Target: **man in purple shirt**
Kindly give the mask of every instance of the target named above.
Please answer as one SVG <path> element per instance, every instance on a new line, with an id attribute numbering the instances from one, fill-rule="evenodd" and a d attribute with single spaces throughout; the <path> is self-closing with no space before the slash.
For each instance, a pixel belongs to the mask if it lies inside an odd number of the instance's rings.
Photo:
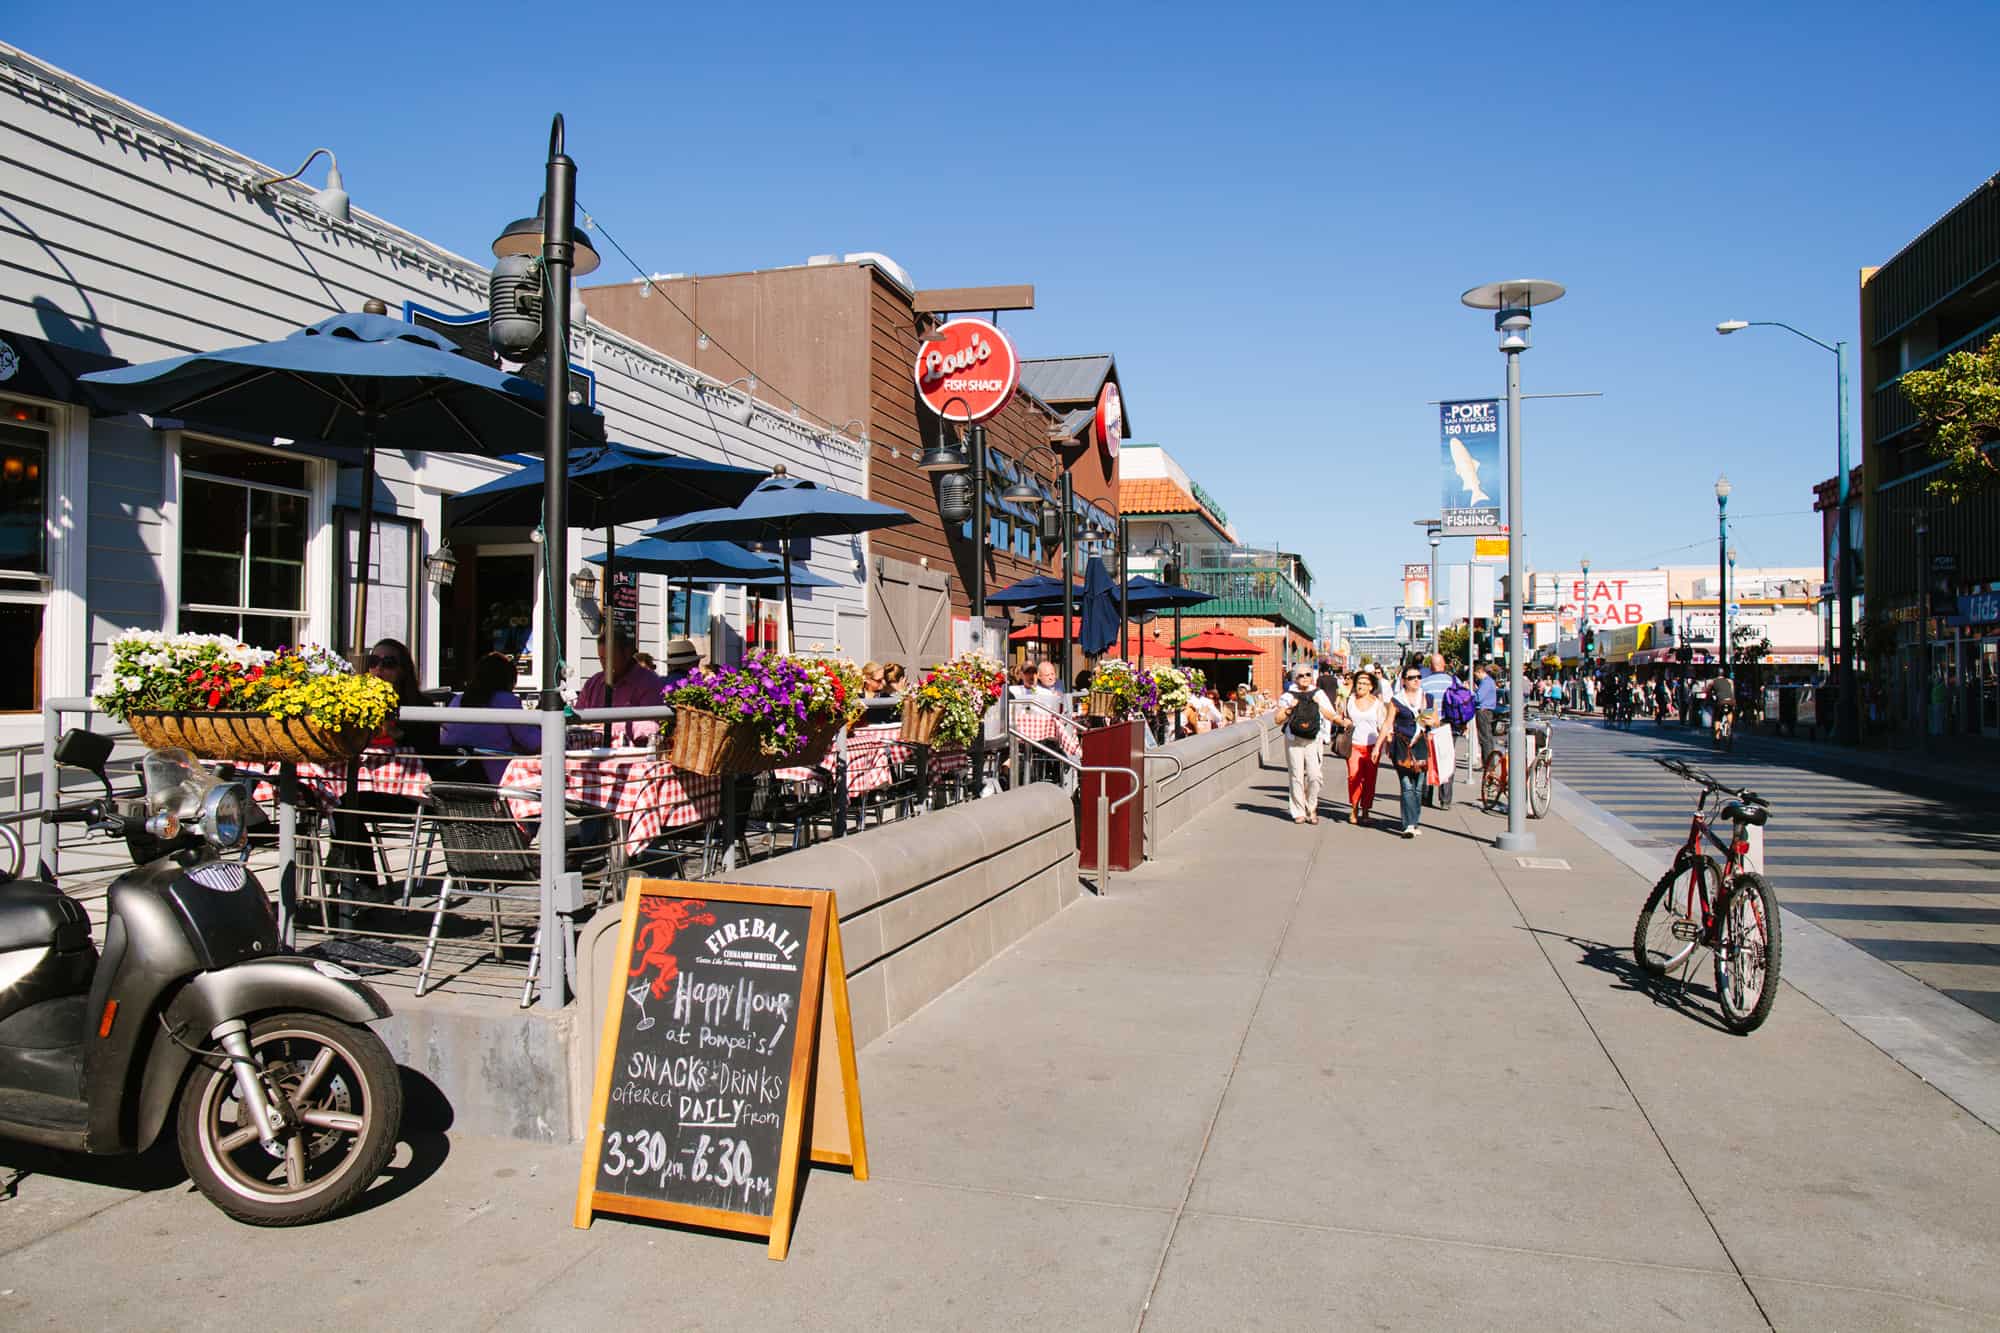
<path id="1" fill-rule="evenodd" d="M 582 709 L 658 706 L 663 701 L 664 681 L 652 671 L 635 663 L 631 644 L 608 624 L 598 641 L 598 656 L 608 667 L 613 680 L 607 691 L 604 669 L 593 675 L 582 686 L 577 707 Z M 615 723 L 612 735 L 615 744 L 646 745 L 651 743 L 658 729 L 656 720 Z"/>

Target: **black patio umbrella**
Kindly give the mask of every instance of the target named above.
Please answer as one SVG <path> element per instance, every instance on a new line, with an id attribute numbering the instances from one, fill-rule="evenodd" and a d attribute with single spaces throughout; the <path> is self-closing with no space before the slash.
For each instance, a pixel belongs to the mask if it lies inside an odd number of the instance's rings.
<path id="1" fill-rule="evenodd" d="M 997 591 L 986 594 L 985 601 L 990 606 L 1003 606 L 1017 608 L 1033 614 L 1048 614 L 1051 610 L 1059 612 L 1063 604 L 1064 596 L 1061 580 L 1047 575 L 1037 574 L 1022 579 Z M 1081 584 L 1071 584 L 1071 597 L 1079 600 L 1083 593 Z"/>
<path id="2" fill-rule="evenodd" d="M 383 448 L 499 457 L 534 448 L 540 441 L 545 415 L 543 386 L 461 355 L 444 337 L 382 313 L 337 315 L 272 342 L 170 358 L 81 376 L 99 409 L 180 418 L 243 433 L 361 447 L 363 472 L 353 634 L 355 655 L 365 650 L 367 577 L 372 536 L 376 449 Z M 601 439 L 601 417 L 576 413 L 572 433 Z"/>
<path id="3" fill-rule="evenodd" d="M 821 487 L 812 482 L 790 478 L 781 465 L 737 507 L 713 509 L 668 520 L 647 531 L 646 535 L 678 540 L 725 540 L 782 543 L 787 652 L 793 651 L 792 572 L 792 542 L 799 538 L 848 535 L 916 521 L 909 513 L 844 492 Z"/>

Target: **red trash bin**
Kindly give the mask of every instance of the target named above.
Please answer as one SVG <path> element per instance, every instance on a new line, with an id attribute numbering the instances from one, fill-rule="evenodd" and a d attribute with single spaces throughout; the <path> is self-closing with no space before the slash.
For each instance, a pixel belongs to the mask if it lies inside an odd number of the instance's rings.
<path id="1" fill-rule="evenodd" d="M 1083 765 L 1127 768 L 1140 775 L 1141 790 L 1128 801 L 1110 812 L 1108 838 L 1111 870 L 1124 871 L 1138 867 L 1143 861 L 1143 824 L 1144 724 L 1138 720 L 1080 730 Z M 1113 803 L 1132 791 L 1133 779 L 1123 772 L 1099 773 L 1085 772 L 1082 777 L 1078 825 L 1079 866 L 1087 871 L 1102 868 L 1097 845 L 1100 791 Z"/>

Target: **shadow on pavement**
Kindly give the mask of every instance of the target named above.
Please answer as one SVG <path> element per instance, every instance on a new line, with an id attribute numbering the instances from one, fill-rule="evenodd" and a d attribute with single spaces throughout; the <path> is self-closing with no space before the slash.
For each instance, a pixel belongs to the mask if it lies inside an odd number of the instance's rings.
<path id="1" fill-rule="evenodd" d="M 1679 970 L 1672 979 L 1656 979 L 1639 967 L 1632 958 L 1629 947 L 1610 945 L 1555 931 L 1523 926 L 1530 934 L 1568 944 L 1577 949 L 1580 962 L 1613 978 L 1611 989 L 1638 993 L 1650 997 L 1656 1005 L 1670 1009 L 1710 1029 L 1727 1034 L 1729 1030 L 1716 1017 L 1689 1002 L 1696 997 L 1707 1004 L 1715 1000 L 1713 990 L 1691 980 L 1681 982 Z M 1693 971 L 1700 973 L 1708 956 L 1704 952 Z"/>

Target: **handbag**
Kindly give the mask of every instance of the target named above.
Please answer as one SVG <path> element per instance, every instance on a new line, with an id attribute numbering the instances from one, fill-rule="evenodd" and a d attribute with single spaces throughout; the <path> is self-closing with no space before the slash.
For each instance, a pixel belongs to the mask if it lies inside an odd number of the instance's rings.
<path id="1" fill-rule="evenodd" d="M 1332 735 L 1331 748 L 1335 757 L 1345 760 L 1351 756 L 1353 728 L 1351 724 L 1335 724 Z"/>

